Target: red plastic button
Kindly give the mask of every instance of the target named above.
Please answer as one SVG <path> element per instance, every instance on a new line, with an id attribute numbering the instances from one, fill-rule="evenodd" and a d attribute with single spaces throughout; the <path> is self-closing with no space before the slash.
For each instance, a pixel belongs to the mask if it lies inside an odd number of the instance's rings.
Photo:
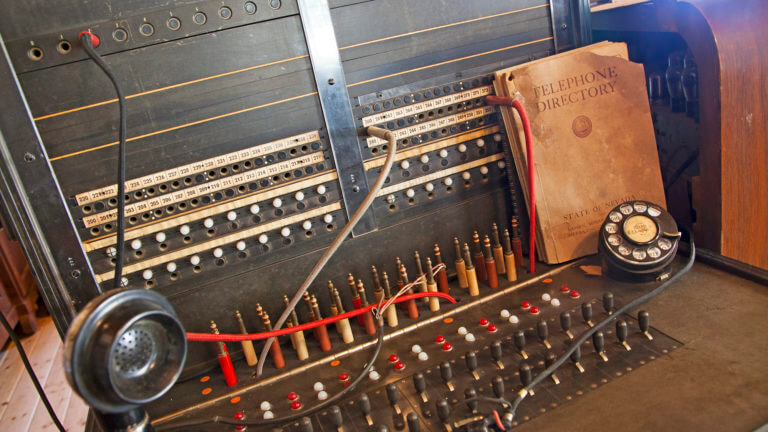
<path id="1" fill-rule="evenodd" d="M 493 324 L 490 324 L 487 329 L 490 332 L 495 332 L 497 331 L 497 327 Z"/>
<path id="2" fill-rule="evenodd" d="M 297 400 L 291 403 L 291 409 L 294 410 L 298 410 L 302 408 L 302 405 L 300 401 Z"/>
<path id="3" fill-rule="evenodd" d="M 345 381 L 343 385 L 345 388 L 349 386 L 351 382 L 352 381 Z"/>
<path id="4" fill-rule="evenodd" d="M 445 351 L 451 351 L 452 349 L 452 345 L 450 343 L 446 342 L 442 345 L 442 350 Z"/>
<path id="5" fill-rule="evenodd" d="M 347 381 L 349 380 L 349 376 L 347 373 L 343 372 L 339 374 L 339 380 L 342 381 Z"/>
<path id="6" fill-rule="evenodd" d="M 440 335 L 436 337 L 435 340 L 436 343 L 441 343 L 445 342 L 445 338 L 442 336 Z"/>
<path id="7" fill-rule="evenodd" d="M 298 394 L 294 392 L 290 392 L 288 395 L 288 399 L 289 401 L 293 401 L 297 400 L 299 396 Z"/>
<path id="8" fill-rule="evenodd" d="M 243 413 L 239 411 L 234 414 L 234 419 L 237 420 L 243 420 L 245 417 Z"/>
<path id="9" fill-rule="evenodd" d="M 489 320 L 485 318 L 482 318 L 479 322 L 480 325 L 483 326 L 487 326 L 489 324 Z"/>
<path id="10" fill-rule="evenodd" d="M 524 309 L 528 309 L 532 306 L 531 305 L 529 301 L 523 301 L 521 305 L 522 308 Z"/>
<path id="11" fill-rule="evenodd" d="M 401 361 L 397 361 L 394 365 L 394 368 L 399 371 L 404 369 L 405 368 L 405 364 Z"/>
<path id="12" fill-rule="evenodd" d="M 560 291 L 566 293 L 570 291 L 570 287 L 569 289 L 568 285 L 562 285 L 560 289 Z"/>
<path id="13" fill-rule="evenodd" d="M 389 362 L 394 363 L 398 361 L 399 359 L 397 355 L 395 354 L 393 354 L 388 357 Z"/>
<path id="14" fill-rule="evenodd" d="M 574 290 L 570 292 L 570 297 L 576 299 L 574 298 L 579 298 L 580 296 L 579 292 L 575 290 Z"/>
<path id="15" fill-rule="evenodd" d="M 538 314 L 539 312 L 539 308 L 536 306 L 534 306 L 530 308 L 530 313 L 534 314 Z"/>

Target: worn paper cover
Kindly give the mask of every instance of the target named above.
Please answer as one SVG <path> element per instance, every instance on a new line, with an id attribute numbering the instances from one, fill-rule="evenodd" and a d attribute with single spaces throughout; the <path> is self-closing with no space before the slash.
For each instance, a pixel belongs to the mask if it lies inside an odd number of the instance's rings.
<path id="1" fill-rule="evenodd" d="M 496 72 L 496 94 L 513 96 L 519 91 L 531 122 L 534 144 L 537 220 L 537 244 L 540 259 L 552 265 L 597 252 L 597 232 L 609 209 L 624 201 L 638 199 L 650 201 L 665 207 L 665 199 L 642 65 L 628 61 L 625 44 L 601 43 Z M 528 202 L 525 147 L 518 116 L 506 107 L 502 109 L 521 183 Z"/>

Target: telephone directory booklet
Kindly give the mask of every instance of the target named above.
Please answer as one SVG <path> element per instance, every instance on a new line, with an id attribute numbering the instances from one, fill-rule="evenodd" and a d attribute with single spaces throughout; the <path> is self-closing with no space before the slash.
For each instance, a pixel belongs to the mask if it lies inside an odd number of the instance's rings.
<path id="1" fill-rule="evenodd" d="M 598 231 L 609 210 L 619 203 L 630 200 L 645 200 L 666 207 L 658 157 L 642 65 L 629 61 L 626 45 L 622 43 L 603 42 L 495 72 L 496 95 L 521 98 L 532 126 L 535 182 L 537 235 L 536 243 L 540 259 L 550 265 L 596 253 Z M 519 118 L 512 107 L 501 108 L 519 178 L 529 205 L 525 143 Z"/>

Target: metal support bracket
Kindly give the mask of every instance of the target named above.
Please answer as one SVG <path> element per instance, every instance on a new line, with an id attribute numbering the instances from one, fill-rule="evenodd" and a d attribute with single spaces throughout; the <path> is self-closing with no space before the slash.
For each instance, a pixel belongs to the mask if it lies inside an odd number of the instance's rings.
<path id="1" fill-rule="evenodd" d="M 348 93 L 346 82 L 327 0 L 298 0 L 299 11 L 309 55 L 319 96 L 340 185 L 346 213 L 348 218 L 359 208 L 369 190 Z M 363 217 L 353 231 L 354 236 L 361 235 L 376 229 L 376 223 L 372 211 L 368 211 Z"/>

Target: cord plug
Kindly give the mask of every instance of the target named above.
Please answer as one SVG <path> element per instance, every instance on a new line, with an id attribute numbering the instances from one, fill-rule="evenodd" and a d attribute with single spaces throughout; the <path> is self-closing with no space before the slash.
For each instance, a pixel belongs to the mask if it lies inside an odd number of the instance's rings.
<path id="1" fill-rule="evenodd" d="M 94 47 L 98 47 L 100 44 L 100 38 L 88 30 L 84 30 L 79 33 L 78 38 L 81 42 L 82 43 L 86 43 L 86 40 L 90 41 L 91 45 Z"/>

